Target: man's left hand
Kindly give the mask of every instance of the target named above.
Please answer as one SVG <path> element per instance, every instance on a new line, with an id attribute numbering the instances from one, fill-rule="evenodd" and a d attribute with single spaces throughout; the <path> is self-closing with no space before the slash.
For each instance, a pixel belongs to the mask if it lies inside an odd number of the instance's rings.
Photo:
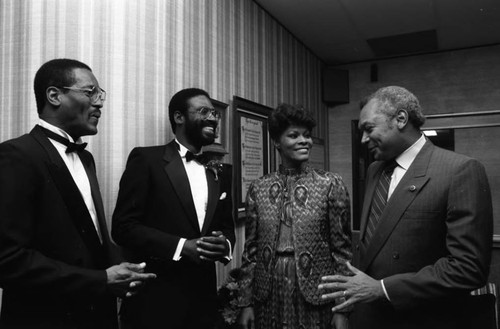
<path id="1" fill-rule="evenodd" d="M 211 261 L 217 261 L 226 256 L 228 256 L 229 250 L 228 242 L 226 238 L 221 231 L 213 231 L 210 236 L 206 236 L 199 239 L 197 243 L 198 251 L 202 260 Z"/>
<path id="2" fill-rule="evenodd" d="M 322 283 L 317 287 L 325 293 L 321 296 L 323 300 L 333 300 L 337 298 L 345 297 L 345 302 L 339 304 L 332 308 L 332 312 L 336 312 L 344 310 L 349 306 L 358 303 L 364 303 L 373 301 L 385 297 L 381 282 L 370 277 L 347 262 L 346 264 L 349 270 L 354 273 L 354 276 L 331 275 L 322 277 Z M 327 292 L 332 290 L 335 292 Z"/>

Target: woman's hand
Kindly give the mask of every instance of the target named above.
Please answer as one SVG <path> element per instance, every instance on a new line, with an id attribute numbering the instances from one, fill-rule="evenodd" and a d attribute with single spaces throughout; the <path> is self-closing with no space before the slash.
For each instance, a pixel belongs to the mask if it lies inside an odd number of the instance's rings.
<path id="1" fill-rule="evenodd" d="M 254 312 L 253 307 L 246 307 L 242 309 L 238 319 L 238 323 L 242 329 L 254 329 Z"/>

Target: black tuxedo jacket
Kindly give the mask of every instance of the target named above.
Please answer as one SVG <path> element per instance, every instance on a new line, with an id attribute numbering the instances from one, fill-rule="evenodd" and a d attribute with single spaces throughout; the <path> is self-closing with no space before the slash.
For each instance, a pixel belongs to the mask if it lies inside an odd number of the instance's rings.
<path id="1" fill-rule="evenodd" d="M 233 247 L 235 241 L 234 226 L 232 214 L 231 181 L 231 173 L 226 166 L 217 176 L 211 169 L 206 171 L 208 187 L 208 203 L 203 228 L 199 226 L 188 178 L 174 140 L 167 145 L 150 147 L 136 148 L 131 152 L 122 178 L 116 207 L 113 216 L 112 235 L 114 240 L 123 247 L 128 258 L 133 261 L 146 261 L 148 271 L 158 273 L 158 278 L 149 284 L 135 297 L 125 301 L 123 311 L 125 318 L 132 316 L 137 318 L 141 328 L 164 327 L 166 322 L 174 329 L 176 323 L 183 323 L 191 303 L 185 297 L 193 294 L 200 298 L 216 298 L 216 282 L 215 265 L 211 262 L 194 263 L 186 258 L 174 262 L 173 257 L 180 238 L 193 239 L 208 235 L 213 231 L 222 231 Z M 207 310 L 212 308 L 216 305 L 206 305 Z M 201 315 L 201 309 L 194 313 Z"/>
<path id="2" fill-rule="evenodd" d="M 415 328 L 448 328 L 452 329 L 477 327 L 480 320 L 472 309 L 474 298 L 470 297 L 469 292 L 484 285 L 488 277 L 492 242 L 492 204 L 490 191 L 484 167 L 476 160 L 437 147 L 427 141 L 399 183 L 388 202 L 380 218 L 378 226 L 366 249 L 361 247 L 358 268 L 376 279 L 384 279 L 384 285 L 392 302 L 383 301 L 358 305 L 354 316 L 358 322 L 356 329 L 396 328 L 400 329 Z M 367 185 L 361 220 L 360 238 L 365 234 L 372 196 L 384 165 L 380 160 L 369 167 L 367 175 Z"/>
<path id="3" fill-rule="evenodd" d="M 96 177 L 94 160 L 89 152 L 85 151 L 79 154 L 89 179 L 103 239 L 101 244 L 89 213 L 78 188 L 64 162 L 55 148 L 41 130 L 38 125 L 30 133 L 0 144 L 0 286 L 4 289 L 0 322 L 2 328 L 51 328 L 113 328 L 116 324 L 116 299 L 106 292 L 107 275 L 104 269 L 118 259 L 108 236 L 101 197 Z"/>

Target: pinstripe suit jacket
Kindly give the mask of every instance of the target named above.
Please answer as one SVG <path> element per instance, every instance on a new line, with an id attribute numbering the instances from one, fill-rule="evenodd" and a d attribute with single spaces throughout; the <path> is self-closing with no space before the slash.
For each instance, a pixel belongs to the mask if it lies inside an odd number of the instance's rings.
<path id="1" fill-rule="evenodd" d="M 477 160 L 436 147 L 428 140 L 398 185 L 384 210 L 377 228 L 368 246 L 360 249 L 359 269 L 377 279 L 384 279 L 384 284 L 391 302 L 383 301 L 358 306 L 360 324 L 357 328 L 460 328 L 464 323 L 463 314 L 471 314 L 462 308 L 468 303 L 468 292 L 485 284 L 488 276 L 492 241 L 492 207 L 490 191 L 484 168 Z M 360 238 L 364 237 L 372 196 L 383 167 L 383 162 L 375 162 L 370 166 L 367 176 L 367 186 L 363 208 Z"/>

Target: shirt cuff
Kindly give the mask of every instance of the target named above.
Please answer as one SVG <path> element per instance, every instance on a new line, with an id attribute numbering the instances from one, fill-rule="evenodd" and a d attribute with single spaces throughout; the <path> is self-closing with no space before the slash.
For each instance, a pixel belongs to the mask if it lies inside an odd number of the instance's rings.
<path id="1" fill-rule="evenodd" d="M 175 252 L 173 258 L 174 261 L 178 261 L 180 260 L 182 256 L 181 255 L 182 250 L 186 240 L 185 238 L 180 238 Z"/>
<path id="2" fill-rule="evenodd" d="M 387 299 L 387 300 L 391 301 L 388 294 L 384 284 L 383 278 L 382 280 L 380 280 L 382 287 L 384 293 Z"/>
<path id="3" fill-rule="evenodd" d="M 232 249 L 231 242 L 227 239 L 225 240 L 227 241 L 229 248 L 229 254 L 227 256 L 223 257 L 229 261 L 231 261 L 233 257 L 232 256 Z"/>

